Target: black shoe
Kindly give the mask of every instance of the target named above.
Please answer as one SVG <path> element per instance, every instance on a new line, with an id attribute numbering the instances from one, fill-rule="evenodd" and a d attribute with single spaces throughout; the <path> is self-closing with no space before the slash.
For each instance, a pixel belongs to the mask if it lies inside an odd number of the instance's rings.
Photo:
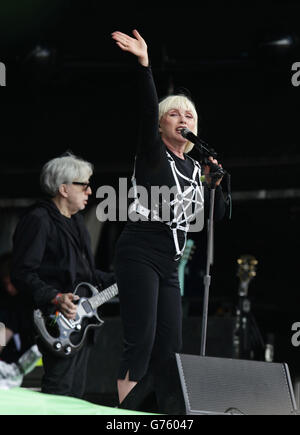
<path id="1" fill-rule="evenodd" d="M 119 408 L 124 409 L 146 412 L 154 413 L 158 412 L 155 392 L 154 385 L 153 376 L 148 372 L 136 385 L 128 394 L 119 406 Z"/>

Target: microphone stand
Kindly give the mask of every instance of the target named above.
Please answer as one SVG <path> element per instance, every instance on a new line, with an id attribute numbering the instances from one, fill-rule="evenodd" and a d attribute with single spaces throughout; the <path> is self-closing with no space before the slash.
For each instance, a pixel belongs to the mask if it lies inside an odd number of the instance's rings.
<path id="1" fill-rule="evenodd" d="M 210 187 L 210 202 L 209 219 L 207 243 L 206 273 L 203 280 L 204 282 L 204 291 L 203 308 L 202 321 L 201 342 L 200 355 L 205 357 L 206 345 L 207 328 L 208 314 L 209 296 L 209 292 L 211 280 L 210 271 L 210 267 L 212 263 L 213 243 L 213 220 L 214 210 L 215 194 L 216 182 L 220 177 L 218 172 L 211 174 L 212 179 Z"/>
<path id="2" fill-rule="evenodd" d="M 207 325 L 208 315 L 209 291 L 211 279 L 210 272 L 210 266 L 212 263 L 213 241 L 213 224 L 214 210 L 215 196 L 216 182 L 226 174 L 230 176 L 224 169 L 210 161 L 208 157 L 216 158 L 217 154 L 213 149 L 209 149 L 209 145 L 186 128 L 181 129 L 182 136 L 194 143 L 201 156 L 201 160 L 214 171 L 210 172 L 211 182 L 209 187 L 210 189 L 210 206 L 209 215 L 208 236 L 207 249 L 206 272 L 204 279 L 204 289 L 203 310 L 202 321 L 201 342 L 200 355 L 205 357 L 206 345 Z"/>
<path id="3" fill-rule="evenodd" d="M 206 269 L 206 273 L 203 280 L 204 282 L 204 290 L 203 307 L 202 320 L 201 341 L 200 356 L 205 356 L 206 348 L 207 330 L 208 314 L 209 296 L 209 292 L 211 280 L 210 271 L 210 267 L 212 263 L 213 245 L 213 222 L 214 214 L 215 194 L 216 184 L 217 180 L 221 178 L 226 172 L 226 171 L 217 165 L 213 164 L 206 157 L 203 163 L 210 166 L 215 172 L 210 173 L 211 181 L 209 188 L 210 188 L 210 201 L 209 220 L 207 242 L 207 250 Z M 198 150 L 202 156 L 202 158 L 206 156 L 211 156 L 216 157 L 216 153 L 213 151 L 206 148 L 203 144 L 208 145 L 204 142 L 200 140 L 196 144 Z"/>

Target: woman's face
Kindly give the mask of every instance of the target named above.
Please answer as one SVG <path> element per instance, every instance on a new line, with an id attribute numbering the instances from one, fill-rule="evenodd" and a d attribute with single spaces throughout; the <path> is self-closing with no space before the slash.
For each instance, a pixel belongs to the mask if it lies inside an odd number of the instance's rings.
<path id="1" fill-rule="evenodd" d="M 177 109 L 173 108 L 175 109 L 171 109 L 163 115 L 160 121 L 160 130 L 162 139 L 164 139 L 166 143 L 176 144 L 180 145 L 184 145 L 187 141 L 181 134 L 181 130 L 184 128 L 188 128 L 189 130 L 194 131 L 196 122 L 194 116 L 191 111 L 181 108 L 182 109 Z"/>

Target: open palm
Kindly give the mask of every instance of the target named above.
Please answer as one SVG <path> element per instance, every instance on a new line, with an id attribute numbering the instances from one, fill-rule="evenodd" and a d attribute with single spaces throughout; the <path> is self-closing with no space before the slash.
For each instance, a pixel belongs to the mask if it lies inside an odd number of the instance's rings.
<path id="1" fill-rule="evenodd" d="M 123 51 L 127 51 L 140 58 L 147 57 L 147 45 L 145 41 L 138 32 L 137 30 L 133 30 L 133 32 L 134 38 L 127 35 L 127 34 L 117 31 L 116 31 L 112 33 L 112 37 L 116 42 L 116 43 Z"/>

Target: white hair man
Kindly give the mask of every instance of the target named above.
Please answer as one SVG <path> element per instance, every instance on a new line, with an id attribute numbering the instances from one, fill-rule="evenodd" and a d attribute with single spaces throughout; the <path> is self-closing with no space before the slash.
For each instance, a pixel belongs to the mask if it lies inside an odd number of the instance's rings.
<path id="1" fill-rule="evenodd" d="M 89 181 L 93 171 L 93 167 L 90 163 L 70 154 L 53 159 L 46 163 L 41 172 L 41 187 L 48 197 L 30 208 L 21 219 L 14 234 L 14 242 L 12 276 L 12 280 L 22 295 L 32 303 L 33 308 L 39 309 L 46 315 L 58 311 L 62 313 L 67 319 L 75 319 L 77 310 L 73 292 L 76 286 L 81 282 L 85 282 L 106 287 L 113 282 L 113 275 L 96 270 L 90 244 L 90 237 L 79 212 L 85 208 L 92 192 Z M 62 358 L 51 353 L 42 343 L 37 343 L 43 356 L 44 376 L 42 382 L 42 392 L 77 397 L 84 397 L 88 357 L 92 342 L 87 340 L 81 350 L 68 358 Z"/>

